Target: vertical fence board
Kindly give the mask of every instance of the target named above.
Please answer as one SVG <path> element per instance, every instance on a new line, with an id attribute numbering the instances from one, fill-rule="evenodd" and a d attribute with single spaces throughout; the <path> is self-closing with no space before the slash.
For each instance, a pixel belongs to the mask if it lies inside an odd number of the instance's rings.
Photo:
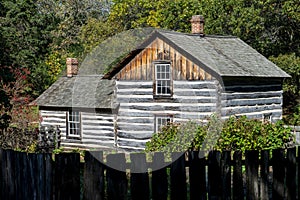
<path id="1" fill-rule="evenodd" d="M 206 181 L 205 162 L 205 157 L 203 156 L 204 157 L 200 156 L 205 153 L 204 152 L 192 151 L 193 152 L 189 152 L 189 164 L 190 162 L 189 169 L 190 191 L 190 199 L 193 200 L 205 200 L 207 199 L 206 192 Z"/>
<path id="2" fill-rule="evenodd" d="M 108 199 L 117 200 L 123 200 L 127 198 L 127 192 L 128 184 L 126 174 L 126 164 L 125 155 L 123 154 L 111 154 L 107 156 L 107 166 L 108 164 L 107 173 L 107 191 Z"/>
<path id="3" fill-rule="evenodd" d="M 30 170 L 32 165 L 29 163 L 29 159 L 27 154 L 24 153 L 22 157 L 21 158 L 23 164 L 23 168 L 22 179 L 23 179 L 27 182 L 23 186 L 24 191 L 20 193 L 24 193 L 21 195 L 24 196 L 24 199 L 33 199 L 32 193 L 33 195 L 35 188 L 35 186 L 31 184 L 33 180 L 32 175 Z"/>
<path id="4" fill-rule="evenodd" d="M 77 153 L 63 153 L 55 155 L 55 199 L 60 200 L 75 200 L 80 199 L 80 155 Z"/>
<path id="5" fill-rule="evenodd" d="M 36 197 L 36 191 L 37 193 L 35 186 L 36 188 L 37 183 L 36 182 L 35 168 L 34 164 L 35 160 L 34 154 L 28 154 L 27 158 L 27 162 L 28 166 L 27 173 L 28 180 L 29 180 L 27 184 L 28 184 L 28 190 L 31 192 L 28 192 L 27 197 L 30 199 L 35 199 Z"/>
<path id="6" fill-rule="evenodd" d="M 221 153 L 218 151 L 210 151 L 208 157 L 208 198 L 211 199 L 221 199 L 222 197 L 222 193 L 221 174 L 221 162 L 220 164 L 221 157 Z"/>
<path id="7" fill-rule="evenodd" d="M 32 189 L 31 178 L 29 168 L 30 167 L 28 159 L 28 155 L 24 153 L 20 159 L 21 163 L 22 161 L 23 168 L 21 178 L 22 179 L 27 182 L 23 186 L 23 191 L 20 191 L 20 192 L 24 198 L 25 199 L 32 199 L 31 195 L 32 193 Z"/>
<path id="8" fill-rule="evenodd" d="M 229 199 L 227 200 L 231 199 L 231 168 L 230 164 L 231 158 L 231 152 L 229 151 L 223 151 L 221 155 L 221 170 L 222 188 L 222 199 L 224 200 Z"/>
<path id="9" fill-rule="evenodd" d="M 0 199 L 3 199 L 2 193 L 2 189 L 4 185 L 3 179 L 3 175 L 2 173 L 4 170 L 3 165 L 2 167 L 3 153 L 3 149 L 0 148 Z"/>
<path id="10" fill-rule="evenodd" d="M 296 148 L 289 148 L 287 151 L 287 161 L 286 178 L 286 193 L 287 199 L 291 200 L 296 199 L 296 189 L 295 191 L 296 185 Z"/>
<path id="11" fill-rule="evenodd" d="M 242 164 L 242 152 L 240 151 L 235 151 L 233 157 L 233 199 L 236 200 L 244 199 L 244 194 L 243 181 Z"/>
<path id="12" fill-rule="evenodd" d="M 172 153 L 172 162 L 170 170 L 171 186 L 171 199 L 174 200 L 186 200 L 187 198 L 186 178 L 185 163 L 185 154 L 183 153 Z"/>
<path id="13" fill-rule="evenodd" d="M 295 175 L 296 176 L 298 181 L 297 182 L 297 189 L 295 188 L 298 192 L 298 199 L 300 199 L 300 151 L 299 153 L 300 149 L 300 146 L 297 146 L 297 156 L 296 160 L 297 164 L 297 176 Z"/>
<path id="14" fill-rule="evenodd" d="M 0 199 L 15 199 L 15 194 L 14 169 L 15 154 L 14 151 L 10 150 L 4 150 L 2 153 L 2 179 L 3 177 L 2 198 Z"/>
<path id="15" fill-rule="evenodd" d="M 38 175 L 37 178 L 38 191 L 37 192 L 37 199 L 40 200 L 44 200 L 45 198 L 45 189 L 46 187 L 45 182 L 45 178 L 44 174 L 45 170 L 44 155 L 42 154 L 36 154 L 36 171 Z"/>
<path id="16" fill-rule="evenodd" d="M 262 150 L 261 153 L 261 162 L 260 169 L 261 167 L 260 174 L 261 172 L 260 187 L 260 195 L 261 199 L 269 199 L 269 189 L 270 185 L 269 176 L 269 151 L 265 150 Z"/>
<path id="17" fill-rule="evenodd" d="M 155 154 L 154 152 L 152 167 L 152 184 L 151 182 L 152 190 L 152 199 L 155 200 L 167 200 L 168 196 L 168 180 L 165 163 L 164 160 L 164 154 L 161 152 L 156 152 Z"/>
<path id="18" fill-rule="evenodd" d="M 50 200 L 54 199 L 53 185 L 54 183 L 53 179 L 54 171 L 52 156 L 52 154 L 48 153 L 46 153 L 45 155 L 44 153 L 45 170 L 45 181 L 45 194 L 44 199 L 46 200 Z"/>
<path id="19" fill-rule="evenodd" d="M 274 151 L 273 149 L 272 155 L 273 175 L 273 179 L 272 198 L 275 199 L 284 199 L 284 188 L 285 170 L 285 165 L 284 167 L 285 159 L 284 150 L 282 149 L 275 149 Z"/>
<path id="20" fill-rule="evenodd" d="M 80 159 L 79 154 L 62 153 L 55 156 L 55 162 L 52 162 L 52 154 L 30 154 L 0 149 L 0 199 L 44 199 L 48 200 L 53 199 L 80 199 L 80 191 L 83 186 L 83 199 L 142 199 L 167 200 L 170 193 L 170 199 L 201 199 L 231 199 L 231 164 L 233 168 L 233 178 L 232 199 L 244 199 L 242 164 L 242 152 L 234 152 L 231 163 L 231 152 L 222 152 L 213 151 L 209 153 L 208 160 L 199 157 L 199 152 L 189 152 L 189 162 L 185 162 L 185 153 L 173 153 L 171 166 L 164 161 L 164 153 L 154 153 L 153 161 L 149 166 L 146 160 L 146 155 L 139 153 L 130 154 L 131 163 L 130 168 L 130 190 L 128 194 L 128 177 L 125 170 L 130 166 L 126 162 L 124 154 L 108 154 L 106 164 L 103 163 L 103 152 L 86 152 L 83 184 L 80 184 Z M 245 158 L 246 180 L 246 199 L 297 199 L 300 173 L 296 176 L 299 169 L 299 156 L 296 156 L 296 148 L 287 149 L 286 156 L 284 148 L 273 150 L 271 161 L 269 151 L 261 151 L 261 160 L 259 169 L 259 151 L 246 151 Z M 190 185 L 189 196 L 187 193 L 186 170 L 189 165 L 189 180 Z M 151 192 L 150 194 L 148 169 L 151 165 L 152 170 L 151 183 Z M 167 168 L 170 169 L 170 191 L 168 185 Z M 273 171 L 272 185 L 270 181 L 270 165 Z M 208 170 L 208 177 L 206 177 L 206 166 Z M 272 187 L 272 193 L 268 190 Z M 107 195 L 104 194 L 107 188 Z"/>
<path id="21" fill-rule="evenodd" d="M 24 153 L 19 152 L 15 152 L 15 161 L 14 168 L 15 166 L 14 173 L 14 178 L 15 184 L 14 182 L 15 187 L 16 195 L 15 193 L 15 198 L 18 199 L 22 199 L 22 193 L 24 193 L 24 191 L 21 185 L 22 185 L 21 181 L 21 177 L 23 168 L 21 158 L 22 160 L 22 154 Z"/>
<path id="22" fill-rule="evenodd" d="M 132 200 L 136 200 L 145 199 L 145 200 L 149 199 L 149 184 L 148 169 L 146 161 L 146 154 L 140 153 L 133 153 L 135 154 L 130 154 L 131 164 L 131 172 L 130 181 L 131 196 Z"/>
<path id="23" fill-rule="evenodd" d="M 246 199 L 248 200 L 259 199 L 258 179 L 258 169 L 259 161 L 258 163 L 259 156 L 259 152 L 257 151 L 251 150 L 245 152 L 245 156 L 246 174 L 246 182 L 247 192 Z"/>
<path id="24" fill-rule="evenodd" d="M 84 188 L 83 199 L 88 200 L 92 199 L 96 200 L 100 200 L 105 199 L 104 186 L 104 167 L 102 161 L 103 163 L 103 152 L 88 152 L 88 150 L 85 154 L 84 176 Z"/>

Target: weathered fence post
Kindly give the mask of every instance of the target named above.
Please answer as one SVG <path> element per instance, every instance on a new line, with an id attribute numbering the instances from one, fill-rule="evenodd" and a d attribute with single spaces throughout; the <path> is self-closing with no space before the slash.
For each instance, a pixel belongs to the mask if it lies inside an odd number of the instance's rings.
<path id="1" fill-rule="evenodd" d="M 247 192 L 246 199 L 248 200 L 259 199 L 258 179 L 258 171 L 259 161 L 258 163 L 259 156 L 259 152 L 255 150 L 250 150 L 245 152 L 245 157 L 246 175 L 246 184 Z"/>
<path id="2" fill-rule="evenodd" d="M 61 153 L 55 155 L 55 199 L 58 200 L 79 200 L 80 198 L 80 154 L 78 153 Z"/>
<path id="3" fill-rule="evenodd" d="M 244 192 L 243 181 L 242 164 L 242 152 L 240 151 L 235 151 L 233 157 L 233 199 L 236 200 L 244 199 Z"/>
<path id="4" fill-rule="evenodd" d="M 185 154 L 181 152 L 182 153 L 172 153 L 172 162 L 170 171 L 171 185 L 171 200 L 186 200 L 187 198 L 187 191 L 186 180 L 185 161 Z"/>
<path id="5" fill-rule="evenodd" d="M 146 161 L 146 154 L 142 153 L 132 153 L 134 154 L 130 154 L 131 164 L 131 172 L 130 181 L 131 196 L 132 200 L 141 200 L 141 199 L 145 200 L 149 199 L 149 184 L 148 169 Z"/>
<path id="6" fill-rule="evenodd" d="M 231 168 L 230 164 L 231 158 L 231 152 L 229 151 L 223 151 L 221 155 L 221 171 L 222 189 L 222 199 L 224 200 L 229 199 L 227 200 L 231 199 Z"/>
<path id="7" fill-rule="evenodd" d="M 222 199 L 222 195 L 221 168 L 221 162 L 220 164 L 221 158 L 221 152 L 217 151 L 210 151 L 208 157 L 208 199 Z"/>
<path id="8" fill-rule="evenodd" d="M 287 158 L 286 181 L 286 187 L 287 199 L 291 200 L 296 199 L 296 148 L 289 148 L 287 151 Z"/>
<path id="9" fill-rule="evenodd" d="M 285 157 L 284 150 L 282 149 L 274 149 L 272 153 L 272 157 L 273 175 L 273 185 L 272 198 L 275 199 L 284 199 L 284 188 L 285 170 Z"/>
<path id="10" fill-rule="evenodd" d="M 168 194 L 168 180 L 165 163 L 164 160 L 164 154 L 161 152 L 158 152 L 154 153 L 152 164 L 152 199 L 155 200 L 167 200 Z"/>
<path id="11" fill-rule="evenodd" d="M 102 162 L 103 162 L 103 152 L 96 151 L 94 152 L 90 152 L 88 150 L 85 154 L 84 176 L 84 188 L 83 199 L 86 200 L 91 200 L 89 199 L 97 200 L 101 200 L 105 199 L 104 186 L 104 166 Z"/>
<path id="12" fill-rule="evenodd" d="M 14 163 L 16 159 L 15 158 L 15 152 L 11 150 L 4 150 L 2 153 L 2 184 L 3 182 L 2 191 L 2 198 L 0 199 L 15 199 L 16 192 L 15 189 L 15 179 L 14 172 L 15 170 Z"/>
<path id="13" fill-rule="evenodd" d="M 3 151 L 4 151 L 1 147 L 0 150 L 0 199 L 3 199 L 2 196 L 3 198 L 2 193 L 2 189 L 4 185 L 3 184 L 3 174 L 2 174 L 4 169 L 2 164 L 3 156 Z"/>
<path id="14" fill-rule="evenodd" d="M 128 184 L 126 174 L 126 163 L 125 156 L 122 152 L 118 154 L 113 154 L 107 155 L 107 169 L 106 173 L 107 183 L 107 191 L 108 199 L 111 200 L 123 200 L 127 198 L 127 192 Z"/>
<path id="15" fill-rule="evenodd" d="M 193 151 L 189 151 L 189 170 L 190 190 L 190 199 L 193 200 L 205 200 L 207 199 L 206 194 L 206 176 L 205 163 L 206 161 L 204 156 L 204 152 Z M 201 155 L 201 157 L 198 156 Z"/>
<path id="16" fill-rule="evenodd" d="M 260 187 L 260 198 L 263 199 L 268 199 L 270 198 L 269 191 L 270 184 L 269 177 L 269 170 L 270 162 L 269 164 L 270 155 L 268 150 L 262 150 L 261 153 L 261 162 L 260 169 L 261 167 L 260 174 L 261 172 Z"/>

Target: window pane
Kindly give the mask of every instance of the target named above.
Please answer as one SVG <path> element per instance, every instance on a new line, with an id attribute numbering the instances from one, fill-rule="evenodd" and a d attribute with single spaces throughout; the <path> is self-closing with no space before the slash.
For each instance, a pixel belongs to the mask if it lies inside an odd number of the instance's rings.
<path id="1" fill-rule="evenodd" d="M 168 72 L 169 74 L 170 70 L 170 65 L 166 65 L 166 72 Z"/>
<path id="2" fill-rule="evenodd" d="M 160 65 L 157 65 L 157 69 L 156 67 L 157 71 L 157 73 L 160 73 L 161 69 L 160 71 Z"/>

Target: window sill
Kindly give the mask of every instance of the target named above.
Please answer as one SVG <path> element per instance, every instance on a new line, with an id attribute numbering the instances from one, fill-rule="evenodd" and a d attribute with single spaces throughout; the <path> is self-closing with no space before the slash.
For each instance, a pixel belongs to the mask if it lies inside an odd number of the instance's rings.
<path id="1" fill-rule="evenodd" d="M 81 141 L 82 138 L 81 137 L 71 136 L 67 136 L 65 141 Z"/>
<path id="2" fill-rule="evenodd" d="M 174 100 L 175 99 L 171 96 L 161 96 L 155 95 L 157 96 L 153 96 L 153 98 L 155 101 L 166 102 L 173 102 Z"/>

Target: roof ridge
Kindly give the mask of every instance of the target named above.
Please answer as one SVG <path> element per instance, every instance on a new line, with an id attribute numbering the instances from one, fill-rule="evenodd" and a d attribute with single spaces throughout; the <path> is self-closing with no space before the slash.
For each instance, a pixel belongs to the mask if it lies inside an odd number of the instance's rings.
<path id="1" fill-rule="evenodd" d="M 159 29 L 155 31 L 158 31 L 156 32 L 163 33 L 167 33 L 174 34 L 183 35 L 197 37 L 201 37 L 206 38 L 204 37 L 215 38 L 239 38 L 239 37 L 231 35 L 214 35 L 216 34 L 210 35 L 209 34 L 207 35 L 201 36 L 198 34 L 187 33 L 175 31 L 163 29 Z"/>

